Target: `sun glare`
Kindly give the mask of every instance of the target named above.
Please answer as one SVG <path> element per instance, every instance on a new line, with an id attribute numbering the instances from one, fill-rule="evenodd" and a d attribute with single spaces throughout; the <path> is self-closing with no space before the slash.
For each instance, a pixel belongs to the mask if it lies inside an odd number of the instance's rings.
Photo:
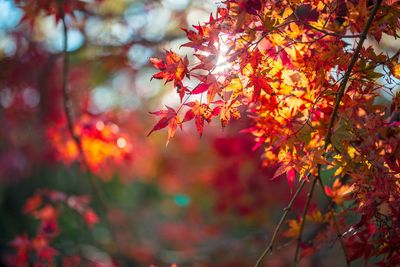
<path id="1" fill-rule="evenodd" d="M 216 65 L 213 71 L 211 72 L 214 74 L 222 73 L 227 71 L 231 68 L 232 64 L 227 61 L 227 55 L 230 49 L 230 48 L 227 44 L 227 36 L 221 35 L 219 35 L 219 42 L 217 46 L 219 53 L 217 60 Z"/>

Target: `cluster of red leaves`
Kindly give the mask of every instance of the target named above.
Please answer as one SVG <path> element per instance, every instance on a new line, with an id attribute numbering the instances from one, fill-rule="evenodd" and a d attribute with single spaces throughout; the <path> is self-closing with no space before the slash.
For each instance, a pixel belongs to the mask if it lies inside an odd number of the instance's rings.
<path id="1" fill-rule="evenodd" d="M 62 88 L 62 73 L 63 63 L 60 55 L 52 55 L 41 42 L 35 39 L 35 33 L 25 26 L 37 27 L 35 20 L 44 16 L 52 16 L 58 21 L 61 17 L 60 10 L 72 20 L 71 24 L 76 23 L 74 16 L 78 10 L 85 16 L 89 16 L 87 12 L 93 12 L 102 7 L 103 1 L 91 1 L 69 0 L 33 1 L 20 0 L 15 1 L 18 7 L 22 9 L 24 15 L 19 27 L 8 33 L 15 42 L 16 50 L 14 56 L 1 58 L 0 66 L 3 70 L 0 75 L 1 94 L 9 94 L 7 104 L 4 108 L 0 118 L 1 122 L 9 130 L 1 129 L 0 134 L 9 153 L 3 153 L 0 157 L 0 162 L 4 162 L 0 168 L 0 177 L 14 176 L 20 172 L 26 175 L 34 163 L 47 164 L 49 159 L 48 154 L 67 165 L 78 159 L 81 161 L 85 160 L 91 171 L 103 178 L 110 178 L 116 169 L 131 162 L 132 154 L 132 147 L 127 136 L 107 113 L 96 116 L 88 114 L 90 79 L 89 74 L 90 60 L 84 59 L 82 65 L 71 67 L 67 78 L 72 89 L 70 95 L 72 104 L 70 108 L 72 113 L 77 110 L 85 114 L 72 121 L 73 127 L 76 135 L 82 135 L 81 142 L 84 156 L 79 155 L 80 151 L 70 135 L 64 112 Z M 47 136 L 42 136 L 41 131 L 35 131 L 32 136 L 30 129 L 40 129 L 45 127 Z M 26 166 L 11 166 L 18 161 L 24 161 Z M 19 158 L 11 159 L 14 155 L 23 155 Z"/>
<path id="2" fill-rule="evenodd" d="M 62 19 L 63 14 L 75 16 L 74 11 L 81 11 L 85 10 L 88 5 L 87 1 L 75 0 L 39 0 L 35 1 L 23 0 L 16 0 L 15 2 L 22 8 L 24 12 L 24 17 L 21 19 L 33 26 L 35 21 L 39 15 L 54 15 L 57 22 Z M 103 0 L 95 0 L 99 2 Z M 64 13 L 60 13 L 61 10 Z"/>
<path id="3" fill-rule="evenodd" d="M 397 223 L 400 219 L 397 200 L 399 192 L 400 164 L 399 92 L 396 96 L 392 91 L 398 84 L 395 79 L 398 75 L 399 53 L 385 54 L 367 45 L 356 53 L 355 45 L 350 44 L 345 38 L 359 39 L 374 6 L 368 1 L 298 1 L 294 2 L 258 0 L 253 1 L 237 0 L 227 0 L 224 7 L 218 9 L 215 16 L 211 15 L 209 21 L 190 30 L 184 29 L 190 42 L 182 45 L 193 49 L 196 59 L 189 68 L 186 60 L 171 51 L 167 52 L 167 60 L 150 59 L 154 66 L 162 71 L 153 77 L 173 81 L 182 102 L 176 110 L 171 108 L 153 113 L 162 117 L 150 133 L 169 126 L 168 140 L 173 136 L 177 127 L 194 119 L 197 130 L 201 136 L 205 121 L 210 122 L 213 117 L 219 118 L 223 127 L 233 118 L 240 118 L 238 107 L 246 108 L 254 122 L 252 127 L 246 130 L 255 137 L 256 146 L 264 149 L 262 158 L 265 165 L 281 164 L 274 177 L 287 173 L 288 184 L 293 185 L 296 179 L 308 179 L 309 175 L 319 176 L 319 166 L 335 169 L 332 188 L 326 187 L 325 192 L 342 211 L 339 215 L 344 218 L 361 215 L 356 225 L 348 225 L 341 219 L 340 229 L 356 229 L 343 237 L 348 250 L 348 259 L 382 257 L 381 266 L 392 266 L 400 263 Z M 367 33 L 379 43 L 383 33 L 396 38 L 399 27 L 400 5 L 399 1 L 382 1 Z M 357 59 L 337 112 L 333 112 L 342 81 L 353 56 Z M 393 99 L 390 107 L 378 103 L 379 93 L 383 90 L 391 92 Z M 194 89 L 186 88 L 184 77 L 197 79 L 199 83 Z M 378 80 L 384 75 L 379 70 L 382 66 L 386 70 L 386 84 Z M 328 129 L 333 113 L 336 117 L 333 129 Z M 191 96 L 201 94 L 200 100 L 190 101 Z M 358 242 L 365 242 L 363 249 L 357 247 Z M 330 144 L 326 151 L 324 147 L 326 142 Z"/>
<path id="4" fill-rule="evenodd" d="M 83 218 L 87 226 L 91 228 L 98 222 L 98 218 L 96 214 L 90 206 L 90 198 L 87 196 L 68 196 L 62 192 L 42 189 L 27 200 L 23 209 L 24 213 L 32 216 L 40 221 L 36 236 L 30 238 L 25 234 L 17 237 L 11 242 L 11 246 L 17 251 L 14 255 L 7 258 L 7 266 L 31 266 L 32 264 L 36 267 L 47 266 L 55 266 L 55 257 L 60 254 L 51 244 L 56 237 L 60 234 L 58 223 L 61 207 L 66 206 L 75 211 Z M 64 262 L 64 266 L 78 266 L 78 264 L 74 265 L 68 265 L 72 258 L 67 257 Z"/>
<path id="5" fill-rule="evenodd" d="M 85 162 L 93 173 L 105 179 L 109 179 L 118 167 L 131 162 L 132 156 L 132 147 L 126 134 L 121 133 L 119 126 L 103 117 L 96 117 L 86 114 L 79 119 L 75 124 L 74 131 L 79 137 Z M 80 152 L 75 140 L 73 140 L 67 130 L 65 123 L 61 123 L 53 127 L 48 128 L 47 135 L 55 151 L 56 157 L 65 164 L 70 164 L 75 161 L 81 159 Z"/>

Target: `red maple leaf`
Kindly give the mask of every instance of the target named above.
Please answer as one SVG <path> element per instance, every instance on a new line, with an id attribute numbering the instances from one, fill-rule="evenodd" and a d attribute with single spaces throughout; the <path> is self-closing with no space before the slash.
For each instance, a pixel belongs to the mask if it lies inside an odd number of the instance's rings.
<path id="1" fill-rule="evenodd" d="M 184 77 L 189 75 L 188 72 L 188 58 L 186 57 L 182 58 L 175 53 L 171 51 L 166 51 L 166 57 L 165 61 L 157 58 L 150 58 L 151 63 L 158 69 L 162 71 L 154 74 L 152 78 L 159 79 L 165 79 L 166 83 L 174 80 L 174 86 L 182 86 L 182 81 Z"/>

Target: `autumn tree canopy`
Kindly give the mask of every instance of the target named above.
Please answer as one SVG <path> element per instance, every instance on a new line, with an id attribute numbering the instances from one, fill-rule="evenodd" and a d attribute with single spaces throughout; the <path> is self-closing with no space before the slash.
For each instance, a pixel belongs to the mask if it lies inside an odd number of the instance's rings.
<path id="1" fill-rule="evenodd" d="M 174 83 L 182 103 L 177 109 L 170 108 L 152 113 L 161 118 L 152 131 L 168 127 L 168 141 L 179 127 L 193 120 L 201 137 L 205 122 L 210 122 L 213 117 L 217 117 L 224 128 L 233 119 L 240 119 L 241 110 L 253 119 L 253 125 L 245 130 L 253 135 L 256 143 L 254 147 L 263 149 L 262 161 L 265 166 L 279 163 L 274 178 L 286 174 L 290 189 L 296 183 L 297 188 L 281 219 L 286 218 L 292 202 L 305 185 L 310 184 L 309 191 L 303 214 L 296 220 L 288 221 L 290 229 L 286 234 L 298 240 L 294 260 L 296 266 L 300 254 L 312 254 L 329 235 L 336 235 L 342 244 L 345 260 L 348 265 L 357 258 L 377 258 L 380 266 L 391 266 L 400 264 L 399 246 L 398 205 L 400 163 L 399 130 L 399 105 L 400 93 L 395 90 L 399 84 L 399 49 L 379 50 L 383 34 L 387 38 L 399 38 L 399 1 L 259 1 L 224 1 L 225 7 L 219 8 L 216 14 L 212 14 L 208 22 L 194 26 L 194 30 L 184 29 L 190 42 L 182 45 L 192 48 L 197 59 L 190 68 L 187 58 L 182 58 L 171 51 L 166 52 L 165 61 L 154 58 L 150 60 L 160 71 L 152 77 Z M 317 183 L 330 201 L 323 211 L 312 212 L 310 206 Z M 307 220 L 325 225 L 310 242 L 304 243 L 302 236 Z M 257 265 L 261 264 L 262 257 L 273 251 L 282 220 Z M 193 89 L 185 85 L 185 77 L 200 81 Z M 322 179 L 323 170 L 334 170 L 328 178 Z M 382 103 L 382 94 L 386 94 L 391 104 Z M 352 214 L 358 215 L 353 223 L 346 220 Z M 326 186 L 327 180 L 333 181 L 332 187 Z"/>
<path id="2" fill-rule="evenodd" d="M 3 262 L 9 266 L 135 266 L 176 262 L 180 266 L 248 266 L 333 265 L 348 266 L 362 262 L 378 266 L 400 266 L 400 105 L 400 2 L 395 0 L 286 0 L 225 0 L 206 19 L 191 25 L 180 18 L 193 7 L 186 1 L 178 1 L 183 7 L 170 8 L 167 18 L 163 11 L 172 1 L 69 0 L 32 1 L 11 1 L 20 12 L 20 22 L 4 32 L 13 40 L 0 56 L 0 121 L 8 130 L 2 130 L 0 175 L 2 182 L 29 177 L 36 171 L 42 175 L 60 173 L 50 167 L 65 168 L 64 186 L 39 186 L 26 193 L 22 213 L 36 219 L 34 230 L 20 232 L 3 247 L 6 251 Z M 166 22 L 173 17 L 178 21 L 160 36 L 154 34 L 153 24 Z M 45 20 L 51 20 L 58 29 L 56 42 L 47 42 Z M 68 229 L 83 228 L 94 233 L 89 237 L 68 235 Z M 146 64 L 153 65 L 152 72 L 142 90 L 137 82 L 143 79 Z M 163 46 L 180 34 L 187 36 L 178 47 Z M 261 233 L 233 242 L 233 236 L 248 233 L 257 228 Z M 331 262 L 317 261 L 319 253 L 330 253 L 336 258 Z M 105 85 L 125 94 L 120 102 L 112 101 L 115 97 Z M 78 249 L 65 249 L 68 238 L 75 238 Z M 71 43 L 77 35 L 85 40 L 75 51 Z M 157 104 L 151 101 L 152 93 L 145 90 L 155 85 L 163 90 L 153 94 Z M 139 15 L 152 12 L 152 16 L 142 23 Z M 335 257 L 334 246 L 340 249 L 341 258 Z M 173 90 L 174 100 L 162 94 Z M 77 228 L 70 225 L 71 221 L 80 222 Z M 134 210 L 127 201 L 136 202 Z M 272 206 L 279 211 L 275 217 Z M 168 216 L 169 222 L 159 223 Z M 166 131 L 166 138 L 158 133 Z M 149 202 L 153 213 L 148 213 Z M 152 127 L 148 122 L 155 118 Z"/>

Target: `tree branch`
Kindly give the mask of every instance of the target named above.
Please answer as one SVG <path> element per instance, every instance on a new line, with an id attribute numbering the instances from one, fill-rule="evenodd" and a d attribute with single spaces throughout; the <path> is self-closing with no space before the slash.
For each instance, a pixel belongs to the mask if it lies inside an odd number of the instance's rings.
<path id="1" fill-rule="evenodd" d="M 333 36 L 339 38 L 358 38 L 362 36 L 358 35 L 344 35 L 322 29 L 316 27 L 306 22 L 299 19 L 297 21 L 305 26 L 310 28 L 316 31 L 323 33 L 323 34 Z"/>
<path id="2" fill-rule="evenodd" d="M 337 233 L 337 238 L 338 238 L 343 252 L 345 257 L 346 262 L 346 266 L 350 266 L 350 263 L 347 251 L 344 243 L 342 238 L 343 236 L 340 230 L 337 218 L 332 208 L 330 208 L 329 211 L 331 215 L 334 227 Z M 318 181 L 322 191 L 324 195 L 328 200 L 329 201 L 328 205 L 329 207 L 331 202 L 332 204 L 332 199 L 326 194 L 323 182 L 321 178 L 321 175 L 319 171 L 318 176 Z"/>
<path id="3" fill-rule="evenodd" d="M 325 137 L 324 150 L 325 152 L 331 143 L 332 131 L 338 113 L 339 107 L 352 71 L 358 59 L 364 42 L 367 36 L 368 31 L 371 26 L 382 0 L 377 0 L 375 3 L 370 15 L 360 37 L 360 39 L 343 79 L 340 83 L 334 107 L 328 127 L 328 131 Z M 300 250 L 301 237 L 304 230 L 305 221 L 315 187 L 316 183 L 319 182 L 324 193 L 324 186 L 320 174 L 321 168 L 321 164 L 317 164 L 318 172 L 317 177 L 314 177 L 308 194 L 301 221 L 299 236 L 297 240 L 297 245 L 294 260 L 294 265 L 297 266 L 297 260 Z M 296 192 L 282 216 L 276 228 L 269 244 L 257 261 L 255 267 L 259 266 L 266 255 L 272 251 L 277 235 L 294 201 L 304 186 L 306 180 L 304 179 Z M 336 218 L 333 212 L 331 212 L 332 216 L 338 236 L 340 239 L 342 248 L 345 255 L 347 267 L 350 265 L 347 255 L 346 250 L 341 238 L 342 236 L 339 229 Z"/>
<path id="4" fill-rule="evenodd" d="M 84 152 L 81 138 L 75 133 L 74 128 L 74 119 L 72 105 L 68 90 L 69 61 L 69 57 L 67 49 L 68 41 L 68 30 L 65 19 L 65 13 L 62 5 L 64 0 L 58 0 L 59 8 L 59 15 L 60 15 L 63 28 L 63 49 L 62 53 L 63 59 L 62 82 L 63 103 L 65 116 L 66 116 L 68 130 L 78 150 L 78 154 L 84 167 L 87 169 L 88 173 L 86 176 L 96 198 L 104 215 L 103 218 L 109 230 L 112 237 L 112 247 L 118 254 L 119 252 L 117 241 L 115 243 L 116 235 L 114 229 L 109 221 L 108 217 L 108 213 L 109 209 L 102 195 L 101 191 L 94 178 L 90 171 L 89 165 Z"/>
<path id="5" fill-rule="evenodd" d="M 353 69 L 358 59 L 364 42 L 381 3 L 382 3 L 382 0 L 376 0 L 376 1 L 369 17 L 360 37 L 360 39 L 352 57 L 343 79 L 339 86 L 338 92 L 328 127 L 328 131 L 325 137 L 324 149 L 326 158 L 326 151 L 328 147 L 331 143 L 331 139 L 333 132 L 333 128 L 338 112 L 342 97 L 344 96 L 345 90 Z M 296 251 L 294 259 L 295 267 L 297 264 L 297 260 L 299 252 L 301 240 L 302 233 L 304 229 L 304 225 L 309 206 L 309 202 L 311 201 L 312 195 L 316 183 L 318 180 L 324 193 L 324 187 L 323 182 L 320 176 L 321 164 L 317 165 L 318 170 L 318 174 L 313 180 L 309 195 L 308 195 L 306 203 L 304 210 L 297 244 Z M 341 241 L 342 248 L 344 252 L 346 258 L 346 262 L 349 267 L 349 263 L 346 250 L 341 238 L 340 230 L 338 227 L 336 218 L 333 213 L 331 213 L 339 236 Z"/>
<path id="6" fill-rule="evenodd" d="M 349 79 L 351 75 L 352 70 L 357 61 L 362 48 L 364 42 L 367 36 L 369 28 L 371 27 L 373 20 L 378 10 L 382 0 L 376 0 L 376 1 L 367 22 L 364 28 L 357 46 L 355 50 L 352 58 L 350 62 L 347 70 L 344 75 L 344 77 L 339 87 L 336 100 L 330 121 L 328 128 L 328 132 L 325 138 L 324 150 L 325 148 L 325 151 L 331 142 L 332 133 L 332 129 L 337 115 L 340 103 L 346 89 L 347 84 Z"/>
<path id="7" fill-rule="evenodd" d="M 290 200 L 290 201 L 286 208 L 284 208 L 284 212 L 281 217 L 279 222 L 275 229 L 272 237 L 268 245 L 258 259 L 254 267 L 258 267 L 261 263 L 265 256 L 272 252 L 274 246 L 276 241 L 276 239 L 281 227 L 283 224 L 287 216 L 293 205 L 294 201 L 295 201 L 302 190 L 307 180 L 305 177 L 301 182 L 298 188 L 295 193 Z"/>
<path id="8" fill-rule="evenodd" d="M 303 212 L 301 219 L 300 227 L 299 231 L 299 235 L 297 239 L 297 243 L 296 248 L 294 259 L 294 266 L 297 266 L 299 253 L 300 251 L 301 237 L 304 230 L 305 223 L 306 219 L 306 217 L 311 201 L 315 187 L 317 180 L 318 179 L 314 178 L 311 184 L 311 185 L 308 195 L 307 193 L 307 197 Z"/>

